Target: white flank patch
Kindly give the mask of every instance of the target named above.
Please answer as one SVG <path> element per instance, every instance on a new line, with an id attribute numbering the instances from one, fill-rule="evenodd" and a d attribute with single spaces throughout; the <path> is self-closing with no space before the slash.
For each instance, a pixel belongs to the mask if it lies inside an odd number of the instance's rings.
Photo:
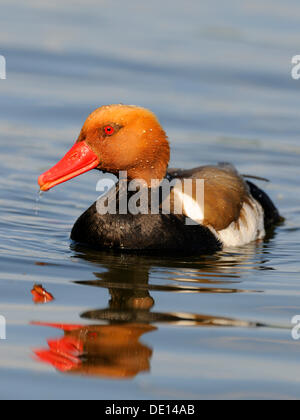
<path id="1" fill-rule="evenodd" d="M 244 218 L 246 221 L 245 223 L 241 218 L 238 223 L 233 222 L 229 227 L 221 231 L 216 231 L 211 226 L 210 228 L 211 230 L 223 244 L 226 247 L 236 247 L 245 245 L 256 240 L 263 239 L 266 233 L 264 226 L 264 212 L 262 206 L 255 200 L 251 198 L 251 207 L 249 204 L 245 203 L 243 207 Z"/>
<path id="2" fill-rule="evenodd" d="M 189 180 L 191 181 L 190 185 L 187 185 L 187 181 L 185 179 L 185 189 L 187 191 L 189 186 L 191 190 L 186 193 L 181 190 L 183 189 L 176 186 L 173 188 L 174 193 L 175 203 L 177 200 L 181 204 L 182 210 L 185 216 L 194 224 L 202 224 L 204 220 L 204 180 L 196 180 L 197 181 L 196 185 L 197 189 L 196 196 L 197 194 L 197 199 L 195 200 L 192 195 L 192 188 L 193 184 L 192 184 L 195 180 Z"/>
<path id="3" fill-rule="evenodd" d="M 211 226 L 208 227 L 220 241 L 224 247 L 234 247 L 243 246 L 257 240 L 265 238 L 264 217 L 264 212 L 262 206 L 255 200 L 252 198 L 250 199 L 251 205 L 244 203 L 242 211 L 244 217 L 239 220 L 239 223 L 234 222 L 227 228 L 221 231 L 217 231 Z M 186 223 L 189 224 L 203 224 L 205 216 L 204 213 L 204 201 L 200 200 L 198 202 L 189 194 L 183 193 L 180 188 L 174 187 L 175 199 L 181 202 L 184 213 L 188 219 Z"/>
<path id="4" fill-rule="evenodd" d="M 204 211 L 201 207 L 199 203 L 195 201 L 192 197 L 186 194 L 183 194 L 182 199 L 183 203 L 184 213 L 188 218 L 195 222 L 199 224 L 203 223 L 204 217 Z"/>

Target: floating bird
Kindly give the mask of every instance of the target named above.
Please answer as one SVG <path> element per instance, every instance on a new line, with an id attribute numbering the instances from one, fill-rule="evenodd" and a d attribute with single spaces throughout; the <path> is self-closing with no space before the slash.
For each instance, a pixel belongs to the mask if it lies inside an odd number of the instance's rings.
<path id="1" fill-rule="evenodd" d="M 38 181 L 42 191 L 47 191 L 58 185 L 93 169 L 119 176 L 119 183 L 95 203 L 78 219 L 73 228 L 71 236 L 72 240 L 101 249 L 110 249 L 134 251 L 145 251 L 203 253 L 213 253 L 224 248 L 242 246 L 250 242 L 264 239 L 267 230 L 278 223 L 281 219 L 278 211 L 268 195 L 239 173 L 231 164 L 221 163 L 214 166 L 204 166 L 187 170 L 168 168 L 170 157 L 170 144 L 166 134 L 155 115 L 148 110 L 140 107 L 119 104 L 104 106 L 94 111 L 86 120 L 75 144 L 59 163 L 39 177 Z M 129 205 L 134 196 L 130 183 L 140 180 L 144 183 L 139 192 L 140 201 L 147 198 L 147 212 L 143 211 L 132 213 L 124 210 L 124 202 Z M 161 185 L 167 181 L 171 186 L 168 196 L 170 203 L 170 212 L 166 214 L 164 203 L 165 198 L 161 198 Z M 115 195 L 115 212 L 102 213 L 98 210 Z M 151 198 L 155 191 L 160 191 L 157 211 L 153 212 Z M 203 201 L 199 201 L 196 196 L 198 181 L 203 187 Z M 178 211 L 178 200 L 183 211 Z M 191 188 L 187 188 L 188 180 Z"/>

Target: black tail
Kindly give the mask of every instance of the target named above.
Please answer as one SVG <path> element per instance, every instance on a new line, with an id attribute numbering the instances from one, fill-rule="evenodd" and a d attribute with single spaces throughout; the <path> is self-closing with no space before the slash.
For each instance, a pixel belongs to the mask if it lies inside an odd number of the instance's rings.
<path id="1" fill-rule="evenodd" d="M 284 220 L 280 215 L 280 214 L 276 207 L 268 195 L 254 184 L 252 182 L 248 181 L 247 182 L 248 186 L 249 184 L 251 194 L 261 205 L 263 207 L 265 215 L 265 225 L 266 229 L 270 228 L 277 224 L 278 224 Z"/>

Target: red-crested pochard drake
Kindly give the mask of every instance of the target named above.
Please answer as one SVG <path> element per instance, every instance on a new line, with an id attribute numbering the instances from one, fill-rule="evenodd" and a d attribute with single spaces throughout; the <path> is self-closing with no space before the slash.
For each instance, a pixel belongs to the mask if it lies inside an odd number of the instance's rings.
<path id="1" fill-rule="evenodd" d="M 140 251 L 169 251 L 211 253 L 227 247 L 241 246 L 264 238 L 267 230 L 281 220 L 279 213 L 269 197 L 261 190 L 238 173 L 234 167 L 229 164 L 219 164 L 215 166 L 206 166 L 188 170 L 168 169 L 170 154 L 170 147 L 166 134 L 153 113 L 143 108 L 119 104 L 101 107 L 93 112 L 87 119 L 74 146 L 58 164 L 38 178 L 41 191 L 47 191 L 57 185 L 93 169 L 118 175 L 122 171 L 127 173 L 126 186 L 133 180 L 144 180 L 149 198 L 153 191 L 152 180 L 204 180 L 204 199 L 202 208 L 193 198 L 194 194 L 190 195 L 177 191 L 182 201 L 183 213 L 177 215 L 175 211 L 165 215 L 161 210 L 155 214 L 136 214 L 120 212 L 121 190 L 117 184 L 117 214 L 99 214 L 98 203 L 94 203 L 76 222 L 71 235 L 72 240 L 99 248 Z M 129 201 L 133 193 L 126 187 L 126 200 Z M 176 195 L 176 188 L 172 188 L 170 197 Z M 106 195 L 99 200 L 108 200 Z M 196 221 L 188 224 L 187 219 Z"/>

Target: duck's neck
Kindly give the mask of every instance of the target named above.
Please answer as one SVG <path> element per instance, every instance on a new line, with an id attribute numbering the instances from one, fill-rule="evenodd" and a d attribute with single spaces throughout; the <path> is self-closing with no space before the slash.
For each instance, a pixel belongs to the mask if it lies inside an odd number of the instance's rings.
<path id="1" fill-rule="evenodd" d="M 149 189 L 151 186 L 155 186 L 159 185 L 161 181 L 165 178 L 167 171 L 167 167 L 161 168 L 156 168 L 152 167 L 154 168 L 138 169 L 138 168 L 133 171 L 128 171 L 128 179 L 129 181 L 136 180 L 141 180 L 145 181 L 145 185 L 146 183 Z"/>
<path id="2" fill-rule="evenodd" d="M 136 167 L 128 169 L 128 179 L 131 180 L 137 179 L 144 180 L 147 184 L 149 188 L 154 184 L 157 185 L 165 178 L 170 158 L 170 148 L 169 143 L 166 137 L 161 139 L 159 143 L 151 142 L 151 148 L 145 149 L 144 154 L 141 159 L 138 163 Z"/>

